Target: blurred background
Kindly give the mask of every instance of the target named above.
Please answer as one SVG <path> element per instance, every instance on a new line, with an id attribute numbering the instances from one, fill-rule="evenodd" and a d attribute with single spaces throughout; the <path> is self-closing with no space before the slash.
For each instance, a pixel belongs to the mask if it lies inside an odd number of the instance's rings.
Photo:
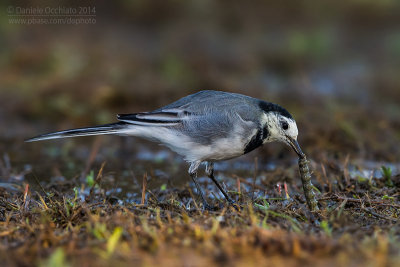
<path id="1" fill-rule="evenodd" d="M 284 105 L 298 121 L 300 142 L 308 155 L 316 161 L 326 158 L 337 159 L 341 162 L 348 156 L 351 162 L 380 162 L 399 163 L 400 115 L 400 2 L 395 0 L 309 1 L 254 1 L 251 5 L 238 1 L 144 1 L 84 1 L 74 2 L 60 1 L 2 1 L 0 7 L 0 151 L 5 163 L 10 162 L 16 169 L 41 169 L 58 173 L 54 165 L 79 172 L 83 169 L 96 144 L 96 138 L 88 137 L 71 140 L 24 144 L 24 139 L 50 131 L 113 122 L 117 113 L 130 113 L 151 110 L 200 90 L 210 89 L 241 93 Z M 98 164 L 105 160 L 114 164 L 122 164 L 121 169 L 126 171 L 137 166 L 143 172 L 151 165 L 139 164 L 137 160 L 166 161 L 171 166 L 170 158 L 179 165 L 183 161 L 166 149 L 142 140 L 119 137 L 103 137 L 94 161 Z M 91 7 L 91 23 L 26 24 L 16 21 L 16 7 L 43 7 Z M 254 157 L 263 162 L 287 159 L 291 165 L 296 156 L 284 145 L 272 144 L 233 162 L 254 162 Z M 186 170 L 177 168 L 176 172 L 186 174 Z M 119 165 L 108 165 L 110 172 Z M 172 167 L 159 170 L 171 173 Z"/>

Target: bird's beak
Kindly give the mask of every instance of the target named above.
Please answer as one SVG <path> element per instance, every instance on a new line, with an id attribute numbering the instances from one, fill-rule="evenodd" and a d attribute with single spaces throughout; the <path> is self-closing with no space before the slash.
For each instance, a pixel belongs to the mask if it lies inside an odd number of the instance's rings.
<path id="1" fill-rule="evenodd" d="M 297 154 L 300 157 L 298 158 L 303 158 L 305 156 L 300 147 L 296 139 L 293 138 L 289 136 L 286 136 L 287 139 L 286 140 L 289 145 L 290 145 Z"/>

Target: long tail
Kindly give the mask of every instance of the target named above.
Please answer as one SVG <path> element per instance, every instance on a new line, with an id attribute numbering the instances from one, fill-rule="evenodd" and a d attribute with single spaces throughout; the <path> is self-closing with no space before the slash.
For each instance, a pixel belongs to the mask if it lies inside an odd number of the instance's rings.
<path id="1" fill-rule="evenodd" d="M 80 128 L 61 131 L 40 135 L 24 141 L 26 142 L 30 142 L 46 140 L 53 139 L 65 138 L 81 136 L 102 135 L 107 134 L 119 134 L 124 133 L 127 129 L 127 123 L 123 122 L 114 123 L 96 126 L 84 128 Z"/>

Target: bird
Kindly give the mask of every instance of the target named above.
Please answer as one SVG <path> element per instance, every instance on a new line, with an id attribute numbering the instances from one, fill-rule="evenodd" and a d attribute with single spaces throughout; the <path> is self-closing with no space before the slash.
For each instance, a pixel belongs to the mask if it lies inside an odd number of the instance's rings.
<path id="1" fill-rule="evenodd" d="M 291 147 L 301 159 L 304 155 L 297 141 L 298 131 L 296 122 L 291 114 L 280 105 L 241 94 L 221 91 L 205 90 L 187 96 L 167 105 L 149 112 L 145 112 L 117 115 L 118 122 L 90 127 L 72 129 L 44 134 L 25 140 L 30 142 L 71 137 L 114 134 L 116 135 L 141 137 L 164 145 L 183 157 L 190 164 L 188 172 L 202 200 L 204 209 L 212 210 L 213 206 L 209 205 L 197 180 L 198 169 L 201 164 L 205 163 L 205 173 L 215 184 L 224 196 L 230 205 L 235 206 L 235 202 L 231 199 L 214 176 L 214 162 L 235 158 L 250 152 L 264 144 L 275 141 L 284 143 Z"/>

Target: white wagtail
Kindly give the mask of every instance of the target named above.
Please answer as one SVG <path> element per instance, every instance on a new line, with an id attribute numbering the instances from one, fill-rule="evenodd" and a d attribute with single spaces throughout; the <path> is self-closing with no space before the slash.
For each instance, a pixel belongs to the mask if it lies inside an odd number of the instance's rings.
<path id="1" fill-rule="evenodd" d="M 26 140 L 30 142 L 51 139 L 94 135 L 113 134 L 143 137 L 163 144 L 184 157 L 186 161 L 190 163 L 189 173 L 203 201 L 204 208 L 210 208 L 196 179 L 199 166 L 202 162 L 206 162 L 206 174 L 216 185 L 230 204 L 234 203 L 214 177 L 214 162 L 238 157 L 251 151 L 268 142 L 277 141 L 283 142 L 291 146 L 300 158 L 304 155 L 297 141 L 298 131 L 296 123 L 290 113 L 281 106 L 254 98 L 239 94 L 212 90 L 203 91 L 184 97 L 173 103 L 150 112 L 127 114 L 121 114 L 117 116 L 119 122 L 91 127 L 74 129 L 45 134 Z"/>

